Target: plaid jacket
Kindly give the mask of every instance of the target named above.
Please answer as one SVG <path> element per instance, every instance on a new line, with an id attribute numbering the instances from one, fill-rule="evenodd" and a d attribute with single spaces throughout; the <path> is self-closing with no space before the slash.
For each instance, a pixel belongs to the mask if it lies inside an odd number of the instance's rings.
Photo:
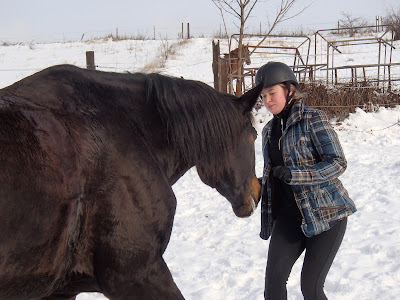
<path id="1" fill-rule="evenodd" d="M 347 163 L 337 135 L 328 121 L 326 114 L 322 111 L 305 106 L 304 102 L 301 98 L 295 102 L 293 106 L 280 142 L 284 164 L 291 170 L 292 178 L 288 184 L 292 187 L 295 199 L 302 215 L 302 230 L 308 238 L 330 229 L 336 221 L 348 216 L 356 211 L 355 204 L 350 198 L 346 190 L 338 178 L 346 169 Z M 272 123 L 271 121 L 265 125 L 262 134 L 262 141 L 264 160 L 262 201 L 261 206 L 261 238 L 268 239 L 271 233 L 273 221 L 271 207 L 271 187 L 269 181 L 269 175 L 271 167 L 268 151 L 268 144 L 270 139 Z"/>

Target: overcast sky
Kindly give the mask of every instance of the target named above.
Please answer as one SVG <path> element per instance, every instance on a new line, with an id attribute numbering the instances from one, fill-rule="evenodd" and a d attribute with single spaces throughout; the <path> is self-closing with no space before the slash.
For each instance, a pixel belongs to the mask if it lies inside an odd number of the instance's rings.
<path id="1" fill-rule="evenodd" d="M 117 28 L 120 35 L 153 37 L 155 31 L 156 38 L 177 38 L 183 24 L 190 23 L 191 34 L 196 37 L 203 36 L 209 37 L 218 32 L 222 26 L 222 21 L 218 10 L 211 0 L 107 0 L 66 0 L 62 1 L 52 0 L 0 0 L 0 43 L 5 42 L 61 41 L 78 40 L 85 34 L 84 38 L 101 37 L 111 33 L 115 34 Z M 389 10 L 400 11 L 399 0 L 297 0 L 297 6 L 292 9 L 292 14 L 299 11 L 305 6 L 310 5 L 308 9 L 299 16 L 280 24 L 279 30 L 288 32 L 301 30 L 317 30 L 335 27 L 339 19 L 343 18 L 343 12 L 356 17 L 361 17 L 373 23 L 376 16 L 385 16 Z M 251 17 L 246 24 L 248 33 L 259 31 L 260 25 L 264 29 L 268 28 L 268 20 L 274 17 L 281 0 L 259 0 Z M 230 35 L 236 32 L 232 18 L 227 20 Z"/>

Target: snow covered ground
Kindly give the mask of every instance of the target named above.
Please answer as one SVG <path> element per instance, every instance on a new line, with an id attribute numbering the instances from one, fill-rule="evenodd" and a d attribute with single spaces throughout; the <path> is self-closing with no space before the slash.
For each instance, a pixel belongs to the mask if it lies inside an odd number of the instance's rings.
<path id="1" fill-rule="evenodd" d="M 373 113 L 366 113 L 359 109 L 342 123 L 333 125 L 338 133 L 348 161 L 348 169 L 340 178 L 357 206 L 358 212 L 349 218 L 348 227 L 344 240 L 326 281 L 325 289 L 329 299 L 344 300 L 383 300 L 398 299 L 400 290 L 400 105 L 392 109 L 382 108 Z M 232 300 L 263 299 L 264 272 L 269 241 L 259 239 L 260 210 L 246 220 L 235 217 L 228 202 L 214 190 L 200 182 L 195 169 L 191 169 L 173 186 L 178 204 L 171 240 L 164 256 L 176 282 L 186 299 L 195 300 Z M 163 41 L 99 41 L 87 43 L 43 44 L 0 46 L 0 87 L 6 86 L 47 66 L 64 63 L 85 67 L 85 51 L 94 49 L 96 63 L 100 70 L 122 72 L 142 71 L 162 55 Z M 211 66 L 211 39 L 194 39 L 178 47 L 174 55 L 170 56 L 161 72 L 190 79 L 200 80 L 212 85 L 213 78 Z M 288 283 L 288 299 L 302 299 L 299 285 L 301 269 L 301 258 L 295 265 Z M 256 112 L 256 126 L 259 133 L 271 116 L 264 108 Z M 263 162 L 260 137 L 256 141 L 256 173 L 261 176 Z M 99 300 L 107 298 L 99 294 L 83 293 L 77 299 Z M 398 49 L 392 56 L 400 62 L 400 53 Z M 375 62 L 376 53 L 371 53 L 371 63 Z M 170 45 L 179 41 L 169 41 Z M 345 53 L 342 60 L 346 62 Z"/>

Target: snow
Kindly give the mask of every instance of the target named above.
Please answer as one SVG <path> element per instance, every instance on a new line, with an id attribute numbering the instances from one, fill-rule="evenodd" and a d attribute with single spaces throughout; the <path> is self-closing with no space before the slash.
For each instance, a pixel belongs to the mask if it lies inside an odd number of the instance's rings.
<path id="1" fill-rule="evenodd" d="M 367 113 L 359 109 L 340 124 L 333 124 L 338 134 L 348 161 L 348 168 L 340 178 L 357 206 L 358 212 L 349 218 L 348 227 L 344 240 L 325 283 L 325 289 L 329 299 L 351 300 L 358 299 L 396 299 L 400 293 L 400 212 L 400 105 L 393 108 L 380 108 L 376 111 Z M 214 190 L 202 183 L 193 167 L 173 187 L 178 203 L 171 240 L 164 256 L 176 282 L 186 299 L 198 300 L 207 299 L 219 300 L 263 299 L 264 275 L 269 241 L 259 239 L 260 211 L 259 207 L 252 217 L 244 219 L 235 217 L 228 202 Z M 6 86 L 22 78 L 51 65 L 69 63 L 85 68 L 85 51 L 95 50 L 95 60 L 99 70 L 118 72 L 159 71 L 165 74 L 200 80 L 212 85 L 213 77 L 211 65 L 212 57 L 211 39 L 199 38 L 183 43 L 179 41 L 124 41 L 114 42 L 109 40 L 86 42 L 0 46 L 0 87 Z M 263 163 L 261 149 L 261 129 L 272 116 L 263 108 L 254 114 L 259 137 L 256 141 L 256 174 L 261 176 Z M 288 299 L 302 299 L 300 288 L 301 258 L 293 268 L 288 284 Z M 175 47 L 175 54 L 170 54 L 164 65 L 157 63 L 163 56 L 164 43 Z M 76 299 L 98 300 L 107 298 L 98 293 L 82 293 Z M 376 52 L 371 50 L 369 63 L 376 63 Z M 399 50 L 398 44 L 392 56 L 399 61 Z M 361 57 L 366 61 L 366 50 Z M 347 53 L 341 59 L 345 64 Z M 151 70 L 150 65 L 159 67 Z"/>

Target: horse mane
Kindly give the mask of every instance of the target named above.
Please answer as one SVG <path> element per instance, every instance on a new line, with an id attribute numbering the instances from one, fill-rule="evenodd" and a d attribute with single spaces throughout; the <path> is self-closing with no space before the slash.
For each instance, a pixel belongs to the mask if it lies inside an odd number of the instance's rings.
<path id="1" fill-rule="evenodd" d="M 147 99 L 154 102 L 158 112 L 166 125 L 169 141 L 187 162 L 199 164 L 209 169 L 211 162 L 218 162 L 221 168 L 228 150 L 235 146 L 249 116 L 245 117 L 237 107 L 236 97 L 218 92 L 209 86 L 201 82 L 166 76 L 154 73 L 147 75 L 146 85 L 147 89 Z"/>

